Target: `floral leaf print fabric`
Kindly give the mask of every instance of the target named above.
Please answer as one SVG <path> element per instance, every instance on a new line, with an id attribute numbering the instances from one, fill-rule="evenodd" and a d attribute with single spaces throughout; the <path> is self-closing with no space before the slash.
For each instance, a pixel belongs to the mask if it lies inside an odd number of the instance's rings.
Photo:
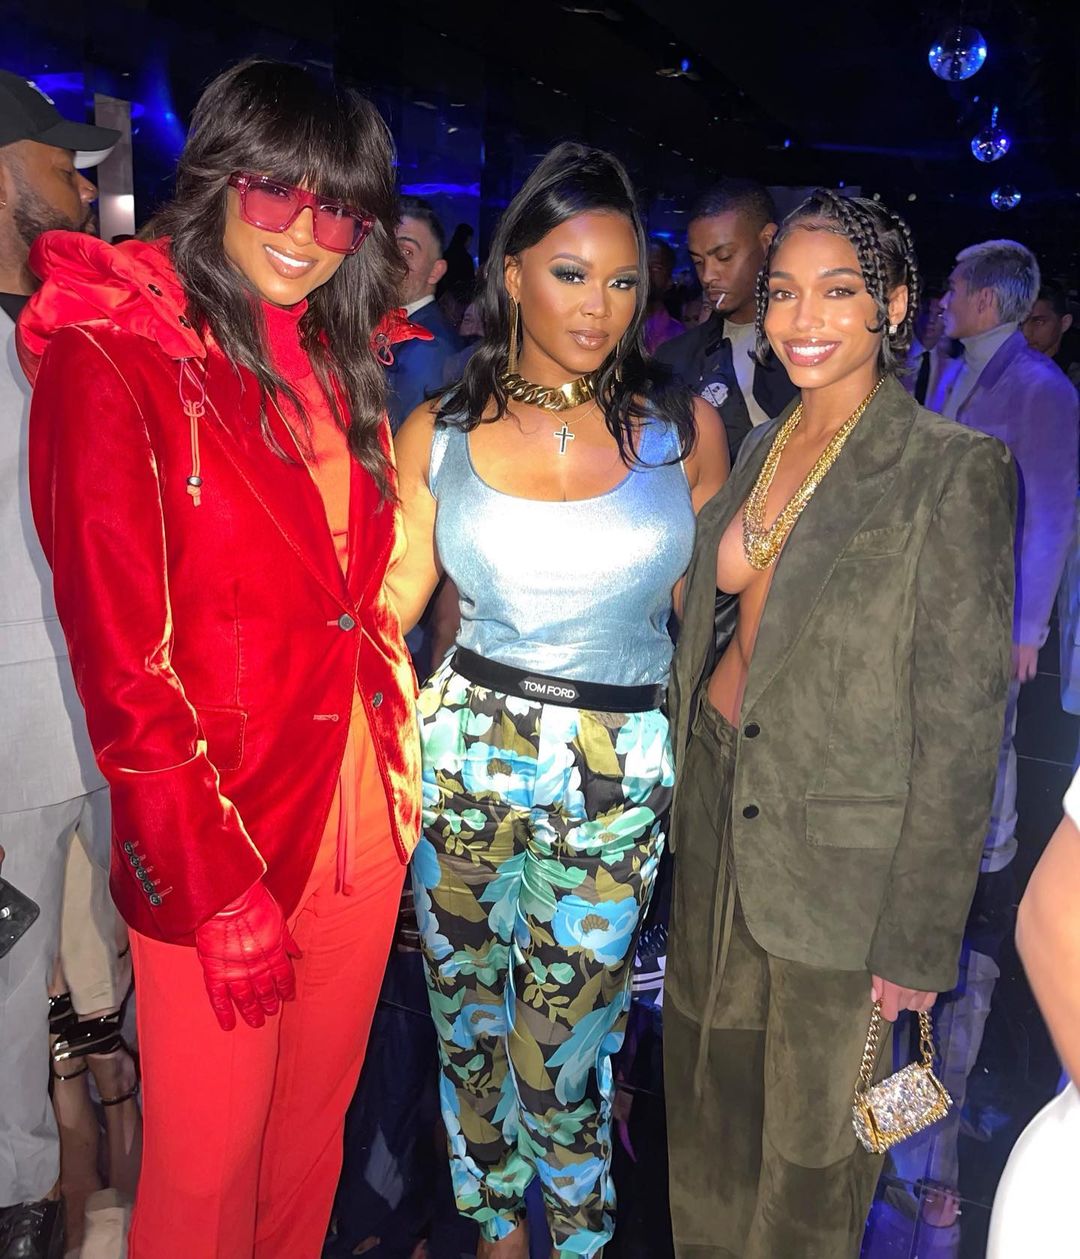
<path id="1" fill-rule="evenodd" d="M 449 1136 L 453 1181 L 459 1209 L 476 1221 L 489 1241 L 507 1235 L 522 1214 L 524 1189 L 539 1175 L 559 1256 L 594 1256 L 610 1238 L 614 1223 L 614 1195 L 610 1177 L 611 1059 L 623 1040 L 634 946 L 655 879 L 673 780 L 667 721 L 661 712 L 609 714 L 543 704 L 500 694 L 471 683 L 445 665 L 419 697 L 424 764 L 424 835 L 411 866 L 432 1010 L 440 1042 L 442 1109 Z"/>

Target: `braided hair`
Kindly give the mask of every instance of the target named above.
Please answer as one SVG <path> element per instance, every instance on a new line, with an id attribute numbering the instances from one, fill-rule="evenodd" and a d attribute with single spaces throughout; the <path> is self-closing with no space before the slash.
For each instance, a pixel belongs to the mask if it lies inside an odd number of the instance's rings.
<path id="1" fill-rule="evenodd" d="M 855 249 L 864 284 L 876 307 L 876 323 L 868 330 L 883 334 L 877 366 L 883 374 L 894 374 L 902 369 L 914 335 L 914 322 L 919 300 L 920 277 L 912 234 L 906 222 L 874 200 L 846 196 L 834 190 L 818 189 L 784 219 L 770 244 L 756 283 L 756 356 L 762 362 L 771 350 L 764 332 L 764 321 L 769 302 L 769 275 L 776 250 L 795 228 L 828 231 L 846 238 Z M 907 310 L 895 333 L 890 330 L 888 304 L 890 295 L 902 284 L 908 287 Z"/>

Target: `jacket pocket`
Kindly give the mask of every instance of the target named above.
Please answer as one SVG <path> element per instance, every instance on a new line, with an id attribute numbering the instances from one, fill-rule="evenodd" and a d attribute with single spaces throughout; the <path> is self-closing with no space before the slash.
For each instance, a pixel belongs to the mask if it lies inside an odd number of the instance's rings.
<path id="1" fill-rule="evenodd" d="M 903 550 L 907 543 L 912 527 L 910 522 L 905 524 L 864 530 L 854 535 L 840 559 L 855 558 L 867 558 L 897 554 Z"/>
<path id="2" fill-rule="evenodd" d="M 899 839 L 908 799 L 907 795 L 872 797 L 843 797 L 808 793 L 806 800 L 806 827 L 807 843 L 816 847 L 863 849 L 890 849 L 895 847 Z"/>
<path id="3" fill-rule="evenodd" d="M 195 705 L 196 713 L 207 747 L 207 757 L 219 771 L 230 771 L 238 769 L 242 763 L 247 715 L 245 711 L 231 707 Z"/>

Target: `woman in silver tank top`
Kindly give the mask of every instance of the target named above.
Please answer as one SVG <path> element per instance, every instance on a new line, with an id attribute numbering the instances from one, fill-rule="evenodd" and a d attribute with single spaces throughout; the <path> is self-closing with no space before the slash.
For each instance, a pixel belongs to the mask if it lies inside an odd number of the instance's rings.
<path id="1" fill-rule="evenodd" d="M 550 152 L 511 202 L 493 242 L 482 304 L 486 335 L 456 386 L 406 419 L 395 446 L 409 548 L 388 581 L 405 630 L 415 623 L 444 572 L 456 591 L 461 619 L 456 648 L 425 686 L 419 700 L 424 758 L 424 837 L 411 868 L 432 1011 L 440 1044 L 441 1097 L 458 1208 L 481 1228 L 480 1259 L 525 1259 L 524 1192 L 539 1176 L 557 1256 L 597 1256 L 614 1231 L 614 1194 L 610 1178 L 612 1057 L 622 1042 L 634 945 L 659 863 L 673 772 L 663 698 L 672 652 L 666 623 L 693 545 L 694 513 L 722 485 L 728 470 L 726 439 L 717 412 L 676 385 L 642 350 L 646 240 L 627 175 L 616 158 L 568 143 Z"/>

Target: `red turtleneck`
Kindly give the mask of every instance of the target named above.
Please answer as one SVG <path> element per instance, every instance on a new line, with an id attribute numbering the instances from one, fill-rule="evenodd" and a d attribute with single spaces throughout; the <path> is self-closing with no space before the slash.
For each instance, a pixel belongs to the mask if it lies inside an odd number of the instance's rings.
<path id="1" fill-rule="evenodd" d="M 351 458 L 345 433 L 339 428 L 307 354 L 300 341 L 299 322 L 307 308 L 306 301 L 287 309 L 263 303 L 269 351 L 274 367 L 299 394 L 310 422 L 310 452 L 304 459 L 321 496 L 342 571 L 347 571 L 348 558 Z M 301 903 L 326 877 L 336 864 L 335 886 L 347 895 L 372 859 L 378 859 L 388 823 L 373 746 L 359 689 L 355 690 L 349 730 L 338 786 L 332 801 L 320 848 Z M 284 398 L 279 403 L 282 414 L 298 436 L 304 431 L 294 410 Z"/>
<path id="2" fill-rule="evenodd" d="M 310 423 L 310 453 L 304 457 L 321 496 L 342 571 L 347 569 L 351 458 L 345 433 L 338 427 L 328 401 L 300 339 L 299 323 L 308 306 L 306 300 L 286 309 L 263 301 L 262 306 L 271 361 L 278 372 L 299 394 Z M 293 409 L 283 397 L 278 404 L 283 415 L 299 438 L 303 439 L 303 427 Z"/>

